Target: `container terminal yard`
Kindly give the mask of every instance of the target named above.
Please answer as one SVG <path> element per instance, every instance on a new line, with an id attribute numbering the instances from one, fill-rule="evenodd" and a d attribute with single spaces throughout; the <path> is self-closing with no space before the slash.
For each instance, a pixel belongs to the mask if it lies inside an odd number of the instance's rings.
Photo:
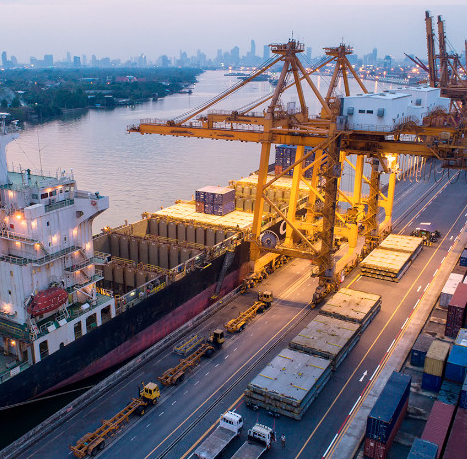
<path id="1" fill-rule="evenodd" d="M 452 344 L 464 327 L 467 299 L 461 279 L 454 289 L 450 275 L 467 263 L 464 249 L 467 243 L 466 153 L 467 85 L 458 56 L 447 53 L 443 20 L 438 16 L 438 54 L 435 50 L 432 18 L 426 13 L 429 85 L 370 94 L 348 61 L 350 46 L 326 48 L 326 59 L 309 71 L 299 58 L 305 47 L 297 41 L 271 45 L 272 58 L 229 90 L 200 107 L 171 120 L 145 120 L 128 128 L 128 132 L 255 142 L 261 145 L 259 170 L 248 178 L 232 182 L 228 188 L 206 187 L 196 191 L 195 199 L 143 215 L 142 221 L 116 228 L 106 228 L 93 241 L 95 256 L 64 269 L 76 274 L 92 266 L 93 271 L 76 290 L 89 297 L 77 316 L 49 316 L 44 330 L 29 320 L 38 361 L 3 384 L 12 390 L 1 397 L 5 406 L 21 399 L 20 389 L 29 390 L 27 398 L 53 390 L 137 356 L 97 386 L 1 452 L 2 457 L 125 457 L 157 458 L 260 457 L 416 457 L 420 449 L 428 457 L 464 457 L 455 445 L 462 439 L 465 406 L 456 407 L 465 378 L 464 341 Z M 277 63 L 283 65 L 277 86 L 271 96 L 231 112 L 210 109 Z M 454 407 L 443 438 L 410 430 L 410 418 L 430 422 L 430 401 L 438 393 Z M 66 355 L 70 356 L 62 364 L 60 377 L 27 388 L 27 375 Z M 323 97 L 309 76 L 327 63 L 335 66 L 327 94 Z M 425 364 L 407 358 L 423 326 L 432 340 L 427 350 L 420 346 Z M 74 326 L 74 342 L 54 350 L 54 339 L 68 322 Z M 308 114 L 304 83 L 322 105 L 319 115 Z M 32 317 L 55 308 L 40 302 L 36 293 L 27 305 Z M 295 91 L 299 103 L 284 106 L 281 99 L 288 89 Z M 363 94 L 351 96 L 348 83 L 351 76 L 358 82 Z M 71 351 L 86 346 L 90 353 L 73 362 Z M 33 242 L 5 230 L 6 240 Z M 18 254 L 3 255 L 4 263 L 17 263 Z M 337 98 L 338 81 L 343 81 L 346 96 Z M 351 192 L 343 186 L 345 176 L 352 177 Z M 97 193 L 89 198 L 95 207 L 101 198 Z M 270 162 L 271 145 L 275 144 L 275 163 Z M 92 316 L 103 300 L 111 303 Z M 62 207 L 75 204 L 70 194 Z M 445 305 L 437 305 L 442 290 Z"/>

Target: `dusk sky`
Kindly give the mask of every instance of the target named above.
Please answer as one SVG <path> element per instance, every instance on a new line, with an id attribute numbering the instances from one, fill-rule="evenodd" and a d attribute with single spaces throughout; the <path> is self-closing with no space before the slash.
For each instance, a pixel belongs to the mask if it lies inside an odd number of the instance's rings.
<path id="1" fill-rule="evenodd" d="M 428 5 L 421 1 L 380 1 L 376 7 L 373 2 L 363 0 L 350 5 L 346 2 L 297 0 L 288 2 L 258 0 L 253 2 L 220 0 L 180 1 L 163 2 L 155 0 L 0 0 L 0 50 L 16 56 L 20 62 L 28 62 L 31 55 L 41 59 L 44 54 L 53 54 L 55 60 L 62 60 L 68 50 L 72 55 L 81 55 L 127 59 L 144 53 L 153 61 L 163 54 L 174 57 L 182 50 L 191 55 L 200 49 L 213 58 L 218 48 L 229 50 L 237 44 L 242 55 L 249 49 L 251 38 L 256 41 L 257 54 L 262 56 L 263 44 L 286 41 L 292 35 L 313 48 L 313 56 L 320 54 L 323 46 L 336 46 L 342 41 L 353 46 L 360 57 L 377 47 L 379 56 L 389 54 L 399 59 L 405 51 L 426 59 L 424 11 L 428 8 L 433 16 L 442 15 L 446 22 L 447 36 L 456 51 L 462 54 L 467 33 L 465 26 L 467 7 L 465 0 L 450 1 L 450 5 Z"/>

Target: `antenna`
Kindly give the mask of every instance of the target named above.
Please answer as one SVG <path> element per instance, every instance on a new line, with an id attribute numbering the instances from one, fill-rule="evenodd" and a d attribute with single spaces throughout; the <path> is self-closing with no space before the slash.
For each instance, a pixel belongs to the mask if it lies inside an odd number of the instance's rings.
<path id="1" fill-rule="evenodd" d="M 36 131 L 38 143 L 38 148 L 40 164 L 40 175 L 43 176 L 42 160 L 41 153 L 41 149 L 40 144 L 39 135 L 38 131 Z"/>

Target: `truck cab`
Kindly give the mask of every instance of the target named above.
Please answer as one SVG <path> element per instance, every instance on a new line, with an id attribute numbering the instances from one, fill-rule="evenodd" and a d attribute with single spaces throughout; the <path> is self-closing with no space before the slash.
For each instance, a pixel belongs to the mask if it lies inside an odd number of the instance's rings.
<path id="1" fill-rule="evenodd" d="M 273 293 L 270 291 L 259 291 L 258 294 L 258 300 L 264 303 L 266 309 L 270 307 L 272 303 L 273 299 Z"/>
<path id="2" fill-rule="evenodd" d="M 228 411 L 221 415 L 219 423 L 220 427 L 233 431 L 237 435 L 239 435 L 243 427 L 243 417 L 239 414 L 233 411 Z"/>
<path id="3" fill-rule="evenodd" d="M 248 430 L 248 441 L 254 443 L 260 444 L 264 446 L 268 449 L 272 446 L 271 445 L 275 440 L 275 433 L 272 428 L 258 423 Z"/>
<path id="4" fill-rule="evenodd" d="M 141 391 L 139 393 L 141 398 L 148 403 L 155 405 L 157 402 L 160 396 L 160 391 L 158 385 L 154 383 L 150 382 L 145 385 L 143 382 L 143 387 Z"/>

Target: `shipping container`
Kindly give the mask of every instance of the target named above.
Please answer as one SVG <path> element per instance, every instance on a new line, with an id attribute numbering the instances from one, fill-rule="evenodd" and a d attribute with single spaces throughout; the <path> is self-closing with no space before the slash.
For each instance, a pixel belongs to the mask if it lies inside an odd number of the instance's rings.
<path id="1" fill-rule="evenodd" d="M 467 375 L 463 383 L 461 390 L 459 404 L 460 408 L 465 409 L 467 409 Z"/>
<path id="2" fill-rule="evenodd" d="M 455 410 L 455 406 L 450 404 L 446 404 L 439 401 L 435 401 L 422 434 L 421 438 L 436 444 L 438 447 L 438 453 L 437 457 L 439 458 L 445 444 L 451 423 Z"/>
<path id="3" fill-rule="evenodd" d="M 235 209 L 235 203 L 234 201 L 230 201 L 223 204 L 214 204 L 213 207 L 213 214 L 215 215 L 222 216 L 234 211 Z"/>
<path id="4" fill-rule="evenodd" d="M 413 443 L 407 459 L 436 459 L 438 455 L 438 446 L 434 443 L 422 439 L 416 438 Z"/>
<path id="5" fill-rule="evenodd" d="M 366 436 L 371 439 L 386 443 L 390 436 L 404 406 L 408 400 L 411 382 L 411 376 L 400 373 L 393 372 L 387 382 L 371 411 L 367 419 Z"/>
<path id="6" fill-rule="evenodd" d="M 393 443 L 395 437 L 406 414 L 408 406 L 408 396 L 405 402 L 401 409 L 399 414 L 389 435 L 389 436 L 385 442 L 373 439 L 366 437 L 364 447 L 365 445 L 364 453 L 366 457 L 373 459 L 386 459 L 388 456 Z"/>
<path id="7" fill-rule="evenodd" d="M 423 333 L 419 335 L 412 348 L 410 364 L 414 366 L 420 367 L 424 367 L 425 359 L 427 353 L 431 344 L 434 340 L 434 337 Z"/>
<path id="8" fill-rule="evenodd" d="M 204 206 L 204 213 L 207 214 L 213 214 L 213 204 L 211 203 L 205 203 Z"/>
<path id="9" fill-rule="evenodd" d="M 467 329 L 465 328 L 461 328 L 458 333 L 455 341 L 455 345 L 458 345 L 467 347 Z"/>
<path id="10" fill-rule="evenodd" d="M 459 265 L 465 267 L 467 267 L 467 249 L 464 249 L 464 250 L 461 255 L 459 261 Z"/>
<path id="11" fill-rule="evenodd" d="M 457 265 L 453 268 L 452 273 L 455 274 L 459 274 L 463 276 L 463 282 L 465 282 L 467 273 L 467 266 L 463 266 Z"/>
<path id="12" fill-rule="evenodd" d="M 462 383 L 465 379 L 467 371 L 467 347 L 454 345 L 451 350 L 446 363 L 445 378 L 455 382 Z"/>
<path id="13" fill-rule="evenodd" d="M 443 459 L 467 459 L 467 411 L 463 409 L 459 409 L 456 414 L 449 436 L 443 456 Z"/>
<path id="14" fill-rule="evenodd" d="M 445 365 L 450 349 L 450 345 L 443 341 L 438 340 L 434 340 L 430 346 L 425 358 L 424 373 L 440 377 L 443 377 Z"/>
<path id="15" fill-rule="evenodd" d="M 453 296 L 458 285 L 463 282 L 464 277 L 461 274 L 451 273 L 443 288 L 441 293 L 439 302 L 441 307 L 447 308 Z"/>
<path id="16" fill-rule="evenodd" d="M 448 311 L 445 335 L 455 338 L 462 327 L 463 327 L 465 318 L 465 309 L 467 302 L 467 284 L 460 283 L 457 287 L 455 292 L 450 302 L 448 307 Z"/>
<path id="17" fill-rule="evenodd" d="M 439 376 L 432 375 L 428 373 L 423 373 L 422 378 L 422 382 L 421 386 L 423 390 L 431 391 L 434 392 L 438 392 L 440 389 L 442 384 L 443 378 Z"/>
<path id="18" fill-rule="evenodd" d="M 204 213 L 204 206 L 205 206 L 204 202 L 198 201 L 197 200 L 195 205 L 196 209 L 196 212 L 200 213 Z"/>
<path id="19" fill-rule="evenodd" d="M 447 404 L 451 404 L 455 406 L 458 404 L 462 385 L 459 383 L 447 380 L 444 380 L 441 386 L 440 390 L 438 394 L 438 399 L 439 401 Z"/>

